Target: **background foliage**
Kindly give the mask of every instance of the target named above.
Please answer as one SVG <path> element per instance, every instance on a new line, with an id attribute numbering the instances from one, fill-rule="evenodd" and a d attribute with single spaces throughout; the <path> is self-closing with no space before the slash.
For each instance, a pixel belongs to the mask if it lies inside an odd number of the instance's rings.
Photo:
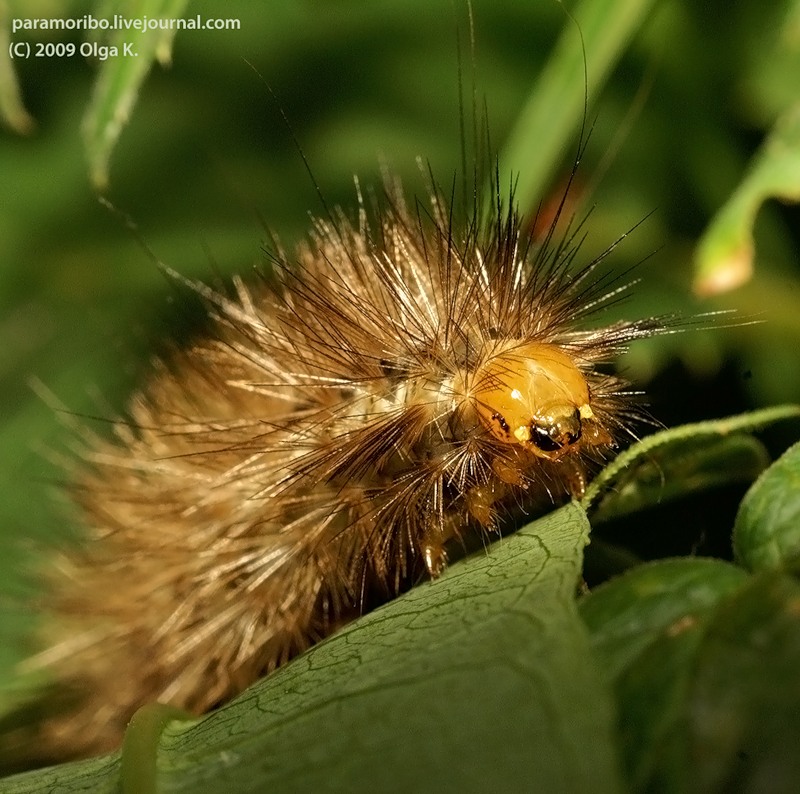
<path id="1" fill-rule="evenodd" d="M 212 280 L 259 266 L 265 223 L 290 247 L 322 208 L 285 124 L 252 64 L 275 90 L 328 204 L 354 205 L 353 173 L 365 184 L 379 185 L 382 159 L 400 174 L 412 193 L 425 191 L 414 159 L 421 155 L 446 187 L 460 167 L 457 26 L 468 102 L 472 69 L 463 7 L 412 0 L 274 0 L 268 4 L 189 1 L 184 13 L 239 18 L 240 32 L 187 31 L 175 37 L 170 66 L 155 65 L 137 94 L 132 79 L 124 87 L 136 101 L 114 149 L 98 145 L 109 106 L 96 97 L 99 64 L 77 57 L 6 62 L 0 77 L 10 127 L 34 125 L 26 135 L 9 128 L 0 139 L 0 584 L 0 706 L 16 700 L 13 666 L 25 652 L 31 624 L 30 575 L 41 549 L 77 531 L 56 494 L 63 475 L 56 459 L 69 443 L 63 419 L 30 386 L 34 378 L 74 413 L 107 417 L 118 411 L 164 339 L 191 335 L 198 322 L 184 296 L 165 280 L 138 238 L 161 260 L 184 275 Z M 594 209 L 587 223 L 586 257 L 598 252 L 647 216 L 612 257 L 620 272 L 647 258 L 635 274 L 643 283 L 618 311 L 630 316 L 679 311 L 688 316 L 727 307 L 760 324 L 681 333 L 636 346 L 622 366 L 648 393 L 653 414 L 669 426 L 795 400 L 800 393 L 800 284 L 797 209 L 771 202 L 756 214 L 764 197 L 797 198 L 800 183 L 797 86 L 800 82 L 800 4 L 793 0 L 768 4 L 676 0 L 608 2 L 593 0 L 574 8 L 586 43 L 591 132 L 574 193 Z M 577 148 L 584 87 L 579 36 L 558 2 L 484 2 L 475 0 L 477 97 L 487 105 L 493 143 L 500 149 L 503 169 L 521 174 L 521 195 L 534 174 L 529 210 L 559 192 Z M 702 553 L 730 560 L 733 517 L 746 485 L 741 484 L 635 518 L 603 524 L 592 547 L 645 558 Z M 129 16 L 183 5 L 141 1 L 97 3 L 10 0 L 0 4 L 1 17 L 80 16 L 101 6 Z M 752 263 L 754 276 L 731 294 L 699 298 L 713 284 L 745 278 Z M 627 768 L 638 786 L 662 769 L 647 757 Z M 796 429 L 780 424 L 766 442 L 777 453 L 797 437 Z M 110 155 L 105 193 L 119 213 L 98 203 L 96 189 L 106 152 Z M 765 578 L 761 603 L 794 599 Z M 745 480 L 763 466 L 758 452 L 741 457 Z M 25 40 L 81 41 L 82 37 L 38 33 Z M 726 569 L 718 577 L 726 594 L 737 576 Z M 14 72 L 28 117 L 13 102 Z M 593 561 L 598 581 L 607 574 L 608 559 Z M 133 218 L 139 233 L 130 233 L 123 216 Z M 681 570 L 662 581 L 680 582 Z"/>

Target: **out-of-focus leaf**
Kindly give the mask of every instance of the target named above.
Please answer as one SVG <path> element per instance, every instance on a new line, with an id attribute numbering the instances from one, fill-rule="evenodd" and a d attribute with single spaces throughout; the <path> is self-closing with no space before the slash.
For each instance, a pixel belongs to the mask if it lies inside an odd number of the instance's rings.
<path id="1" fill-rule="evenodd" d="M 800 417 L 800 406 L 788 404 L 728 418 L 684 425 L 651 435 L 622 453 L 597 476 L 587 489 L 582 502 L 585 509 L 594 511 L 600 520 L 623 514 L 672 499 L 700 488 L 755 478 L 768 462 L 760 444 L 733 436 L 757 430 L 779 421 Z"/>
<path id="2" fill-rule="evenodd" d="M 790 577 L 766 572 L 721 605 L 705 634 L 692 670 L 692 683 L 687 710 L 691 759 L 692 791 L 747 792 L 751 794 L 794 794 L 800 780 L 800 661 L 800 585 Z"/>
<path id="3" fill-rule="evenodd" d="M 797 76 L 800 71 L 800 2 L 796 0 L 783 0 L 768 7 L 762 5 L 757 9 L 763 25 L 761 35 L 755 29 L 752 40 L 745 42 L 749 57 L 749 68 L 742 84 L 742 105 L 752 123 L 766 127 L 797 99 Z M 764 57 L 764 52 L 769 52 L 769 57 Z"/>
<path id="4" fill-rule="evenodd" d="M 713 295 L 733 289 L 748 281 L 753 271 L 754 247 L 752 230 L 757 212 L 764 201 L 773 197 L 790 202 L 800 201 L 800 104 L 794 104 L 779 120 L 754 159 L 748 173 L 739 186 L 712 220 L 698 245 L 695 257 L 694 291 L 701 296 Z"/>
<path id="5" fill-rule="evenodd" d="M 584 0 L 574 10 L 574 19 L 565 18 L 565 27 L 552 55 L 520 113 L 514 128 L 506 143 L 499 161 L 505 173 L 511 174 L 516 181 L 515 198 L 523 212 L 531 212 L 543 197 L 544 190 L 558 168 L 582 118 L 586 93 L 590 98 L 598 95 L 604 82 L 653 6 L 653 0 Z"/>
<path id="6" fill-rule="evenodd" d="M 691 770 L 689 761 L 686 711 L 693 664 L 702 641 L 707 615 L 699 615 L 675 623 L 669 631 L 662 632 L 632 661 L 618 681 L 617 687 L 619 722 L 619 735 L 625 768 L 632 791 L 687 792 L 690 784 Z"/>
<path id="7" fill-rule="evenodd" d="M 655 564 L 633 572 L 597 591 L 598 601 L 587 598 L 581 609 L 592 631 L 593 643 L 616 677 L 620 734 L 626 771 L 633 791 L 690 792 L 794 792 L 800 775 L 800 677 L 800 586 L 789 577 L 765 573 L 756 578 L 729 564 L 707 560 L 686 560 Z"/>
<path id="8" fill-rule="evenodd" d="M 584 512 L 573 502 L 477 555 L 448 569 L 440 580 L 420 586 L 353 624 L 248 690 L 241 698 L 195 723 L 171 722 L 165 729 L 154 761 L 159 792 L 328 791 L 500 790 L 619 791 L 610 694 L 592 660 L 586 629 L 578 615 L 574 595 L 589 527 Z M 128 764 L 127 791 L 147 791 L 152 766 L 137 756 Z M 145 730 L 146 740 L 138 744 L 127 735 L 122 755 L 153 747 L 152 720 L 134 721 L 129 731 Z"/>
<path id="9" fill-rule="evenodd" d="M 734 527 L 734 548 L 737 560 L 752 570 L 772 568 L 791 562 L 800 555 L 800 444 L 796 444 L 772 465 L 752 486 L 741 503 Z"/>
<path id="10" fill-rule="evenodd" d="M 769 455 L 761 442 L 751 436 L 739 435 L 698 440 L 685 439 L 681 443 L 659 448 L 650 455 L 641 457 L 615 489 L 604 497 L 592 517 L 595 523 L 611 518 L 616 518 L 693 493 L 734 482 L 750 482 L 769 465 Z"/>
<path id="11" fill-rule="evenodd" d="M 123 128 L 128 121 L 140 87 L 156 57 L 163 62 L 167 60 L 176 29 L 168 28 L 150 30 L 123 29 L 114 32 L 106 46 L 117 48 L 117 53 L 106 58 L 102 63 L 96 82 L 92 99 L 84 119 L 83 130 L 91 180 L 96 189 L 102 190 L 107 187 L 110 156 Z M 108 15 L 117 14 L 128 19 L 175 19 L 181 16 L 188 0 L 136 0 L 132 3 L 120 1 L 108 9 Z"/>
<path id="12" fill-rule="evenodd" d="M 579 601 L 580 613 L 590 631 L 592 647 L 609 678 L 616 679 L 651 644 L 661 635 L 679 632 L 695 620 L 695 615 L 707 612 L 722 598 L 741 586 L 747 578 L 747 573 L 737 566 L 720 560 L 697 558 L 680 558 L 641 565 L 598 587 Z"/>
<path id="13" fill-rule="evenodd" d="M 580 602 L 581 614 L 590 629 L 593 649 L 615 683 L 619 700 L 619 728 L 626 769 L 633 791 L 645 791 L 651 785 L 660 791 L 686 791 L 691 777 L 691 765 L 687 751 L 686 708 L 693 661 L 703 638 L 704 627 L 711 619 L 717 604 L 743 587 L 748 581 L 748 574 L 737 566 L 713 559 L 687 558 L 662 561 L 644 565 L 600 587 Z"/>
<path id="14" fill-rule="evenodd" d="M 8 4 L 5 0 L 0 0 L 0 118 L 9 128 L 18 133 L 23 134 L 31 132 L 34 127 L 34 120 L 28 113 L 23 105 L 15 72 L 10 54 L 10 48 L 11 40 L 9 34 L 10 24 Z"/>

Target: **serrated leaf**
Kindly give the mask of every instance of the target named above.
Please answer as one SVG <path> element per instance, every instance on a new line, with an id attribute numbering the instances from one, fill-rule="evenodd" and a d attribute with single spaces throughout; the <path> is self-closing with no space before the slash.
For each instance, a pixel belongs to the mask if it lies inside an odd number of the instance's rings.
<path id="1" fill-rule="evenodd" d="M 756 481 L 745 496 L 739 508 L 734 527 L 734 549 L 737 560 L 752 570 L 775 568 L 794 561 L 800 554 L 800 444 L 795 444 Z"/>
<path id="2" fill-rule="evenodd" d="M 735 434 L 743 434 L 763 428 L 776 422 L 800 417 L 800 405 L 785 405 L 722 419 L 684 425 L 648 436 L 616 457 L 590 484 L 582 500 L 584 508 L 592 511 L 593 521 L 618 516 L 672 499 L 703 487 L 752 479 L 766 466 L 767 460 L 760 444 L 735 438 Z"/>

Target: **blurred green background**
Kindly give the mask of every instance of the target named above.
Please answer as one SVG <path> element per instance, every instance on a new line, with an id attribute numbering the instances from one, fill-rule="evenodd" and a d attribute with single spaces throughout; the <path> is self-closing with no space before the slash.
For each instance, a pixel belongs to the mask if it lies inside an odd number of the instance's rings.
<path id="1" fill-rule="evenodd" d="M 240 19 L 240 31 L 188 31 L 176 34 L 170 67 L 155 66 L 145 80 L 110 162 L 108 197 L 119 213 L 102 206 L 92 185 L 81 130 L 99 68 L 81 56 L 14 61 L 21 97 L 36 126 L 28 135 L 4 129 L 0 138 L 0 425 L 0 682 L 7 681 L 31 624 L 25 607 L 31 571 L 41 545 L 70 536 L 76 529 L 59 491 L 65 473 L 53 458 L 69 449 L 72 430 L 30 384 L 36 380 L 75 414 L 108 417 L 119 411 L 165 340 L 189 334 L 193 321 L 185 294 L 164 278 L 140 241 L 160 260 L 185 276 L 212 281 L 231 273 L 247 273 L 262 263 L 266 224 L 290 248 L 309 226 L 308 214 L 324 211 L 290 133 L 255 68 L 273 88 L 328 204 L 354 205 L 353 174 L 366 185 L 379 185 L 381 161 L 401 175 L 410 192 L 425 193 L 415 158 L 421 156 L 447 188 L 460 167 L 458 39 L 467 98 L 472 70 L 465 5 L 447 0 L 273 0 L 265 4 L 188 2 L 185 13 Z M 730 293 L 702 301 L 691 294 L 697 241 L 743 180 L 766 135 L 800 103 L 800 3 L 674 1 L 622 3 L 589 2 L 594 18 L 576 16 L 587 41 L 608 37 L 628 9 L 635 19 L 610 56 L 612 69 L 605 86 L 593 86 L 594 49 L 587 46 L 591 135 L 577 176 L 577 193 L 590 208 L 584 256 L 593 256 L 647 216 L 612 257 L 620 272 L 645 259 L 634 276 L 643 280 L 618 312 L 632 317 L 678 311 L 688 316 L 730 307 L 751 324 L 671 335 L 636 347 L 623 366 L 648 392 L 653 415 L 670 425 L 797 399 L 800 394 L 800 273 L 798 269 L 798 209 L 771 201 L 759 213 L 755 228 L 755 273 L 749 283 Z M 563 30 L 580 54 L 576 28 L 555 0 L 474 0 L 477 96 L 487 104 L 493 143 L 501 152 Z M 539 198 L 558 194 L 578 144 L 579 119 L 559 135 L 560 151 L 542 150 L 548 112 L 526 130 L 504 168 L 543 170 L 551 186 Z M 0 12 L 10 17 L 77 17 L 103 4 L 32 0 L 0 3 Z M 800 150 L 778 140 L 790 184 L 783 192 L 790 196 Z M 27 34 L 25 41 L 84 41 L 80 34 Z M 137 2 L 105 4 L 134 16 Z M 561 109 L 559 96 L 549 111 L 555 120 Z M 127 228 L 123 213 L 139 227 L 135 235 Z M 582 105 L 582 67 L 576 87 Z"/>

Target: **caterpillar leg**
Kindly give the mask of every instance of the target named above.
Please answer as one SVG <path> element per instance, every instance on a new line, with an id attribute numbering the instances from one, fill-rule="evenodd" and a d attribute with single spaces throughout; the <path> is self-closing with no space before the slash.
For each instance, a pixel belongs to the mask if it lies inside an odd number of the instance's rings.
<path id="1" fill-rule="evenodd" d="M 443 572 L 447 566 L 448 556 L 443 544 L 433 542 L 429 542 L 422 548 L 425 565 L 429 575 L 433 579 L 438 578 Z"/>

